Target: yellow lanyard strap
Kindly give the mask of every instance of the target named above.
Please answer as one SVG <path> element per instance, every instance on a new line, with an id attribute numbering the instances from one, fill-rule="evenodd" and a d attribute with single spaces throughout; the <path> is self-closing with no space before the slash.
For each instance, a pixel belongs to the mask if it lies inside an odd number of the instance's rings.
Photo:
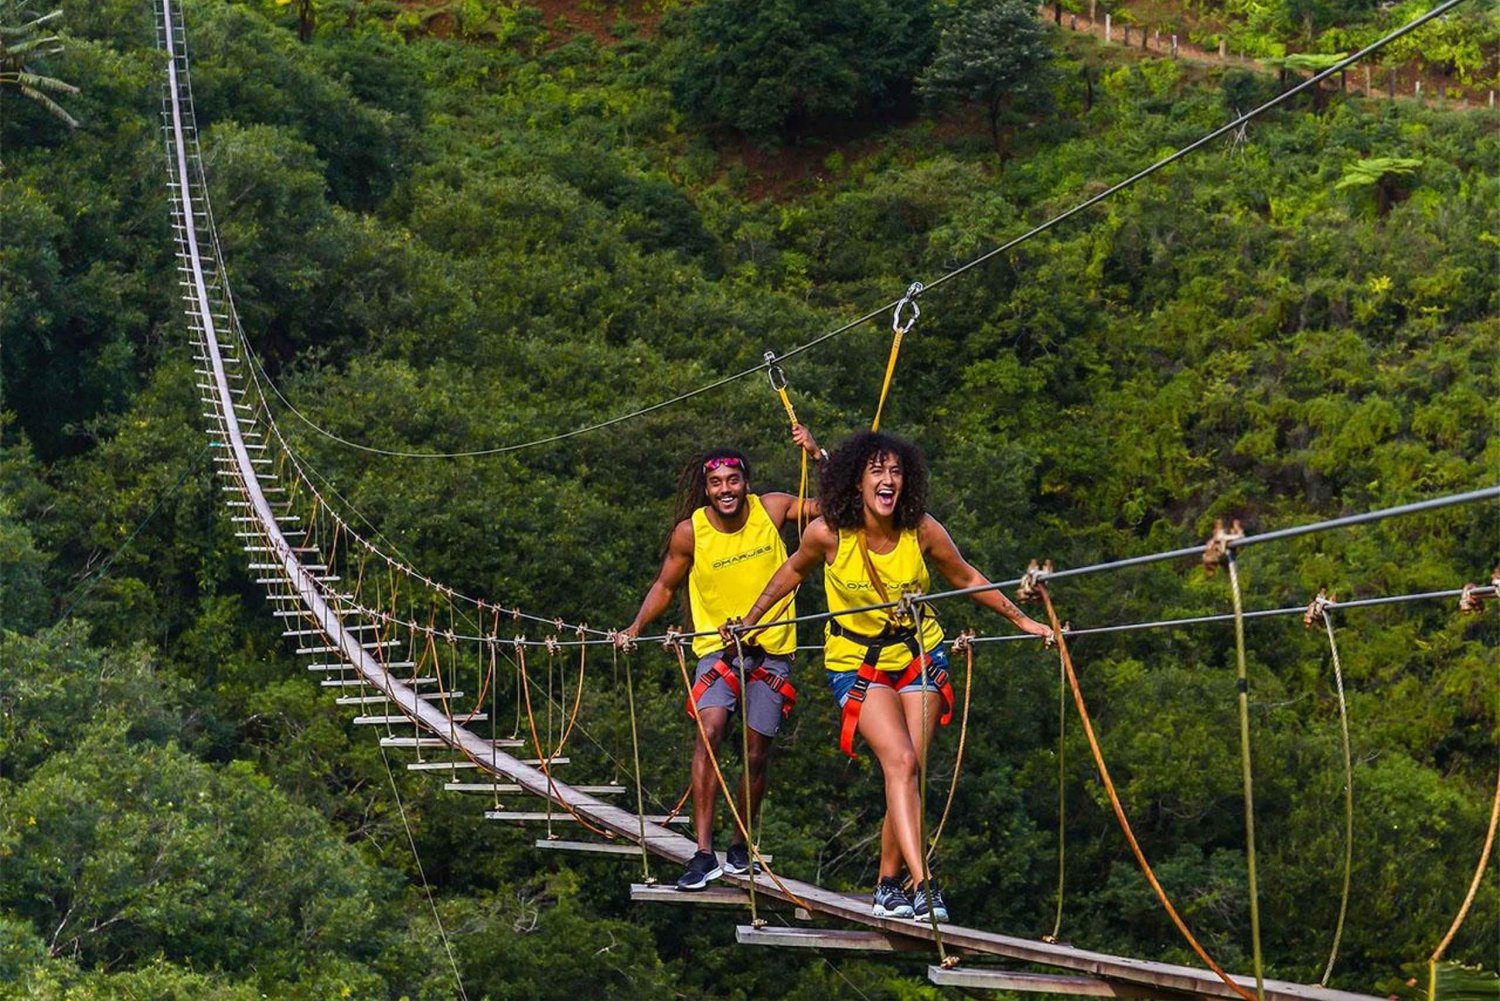
<path id="1" fill-rule="evenodd" d="M 914 297 L 924 290 L 922 282 L 914 282 L 896 306 L 893 315 L 893 337 L 879 399 L 871 427 L 871 431 L 878 431 L 883 410 L 893 378 L 903 337 L 914 325 L 920 315 L 920 309 Z M 912 310 L 912 316 L 903 325 L 902 318 L 903 310 L 908 304 Z"/>
<path id="2" fill-rule="evenodd" d="M 776 362 L 776 355 L 774 351 L 767 351 L 764 356 L 770 384 L 779 397 L 794 431 L 799 422 L 787 391 L 787 382 L 784 372 Z M 807 452 L 799 447 L 799 452 L 801 457 L 798 496 L 798 532 L 799 538 L 806 525 L 805 511 L 808 483 Z"/>

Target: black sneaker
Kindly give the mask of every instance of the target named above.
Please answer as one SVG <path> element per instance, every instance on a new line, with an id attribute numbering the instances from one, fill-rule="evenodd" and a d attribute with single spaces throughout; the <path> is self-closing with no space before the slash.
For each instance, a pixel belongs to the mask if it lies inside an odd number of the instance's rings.
<path id="1" fill-rule="evenodd" d="M 678 891 L 693 891 L 702 890 L 709 881 L 719 878 L 723 873 L 714 852 L 699 850 L 690 860 L 676 884 Z"/>
<path id="2" fill-rule="evenodd" d="M 759 861 L 752 862 L 749 850 L 746 844 L 730 844 L 727 850 L 723 866 L 724 871 L 734 875 L 742 875 L 750 871 L 753 865 L 754 873 L 759 874 L 763 871 Z"/>
<path id="3" fill-rule="evenodd" d="M 905 892 L 899 880 L 891 877 L 884 877 L 878 882 L 874 892 L 872 913 L 876 917 L 911 918 L 914 912 L 912 902 Z"/>
<path id="4" fill-rule="evenodd" d="M 936 880 L 930 880 L 931 892 L 931 914 L 940 922 L 948 922 L 949 916 L 942 892 Z M 927 888 L 919 884 L 914 895 L 912 910 L 912 916 L 917 920 L 930 920 Z"/>

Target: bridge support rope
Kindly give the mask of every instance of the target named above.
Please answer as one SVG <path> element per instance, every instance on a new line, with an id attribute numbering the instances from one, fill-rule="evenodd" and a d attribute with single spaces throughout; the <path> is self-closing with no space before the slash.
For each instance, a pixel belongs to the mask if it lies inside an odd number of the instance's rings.
<path id="1" fill-rule="evenodd" d="M 1036 583 L 1036 591 L 1042 599 L 1057 642 L 1059 652 L 1082 724 L 1108 797 L 1127 841 L 1140 867 L 1173 923 L 1192 949 L 1211 971 L 1245 1001 L 1255 1001 L 1255 996 L 1231 978 L 1208 954 L 1185 924 L 1158 881 L 1134 834 L 1106 765 L 1087 710 L 1061 625 L 1045 584 Z"/>

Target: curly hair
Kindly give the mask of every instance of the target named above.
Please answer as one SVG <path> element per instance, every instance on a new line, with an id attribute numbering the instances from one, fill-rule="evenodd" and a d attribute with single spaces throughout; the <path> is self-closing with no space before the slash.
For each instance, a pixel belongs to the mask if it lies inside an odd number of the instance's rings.
<path id="1" fill-rule="evenodd" d="M 821 472 L 819 497 L 823 519 L 834 529 L 852 529 L 864 525 L 864 511 L 861 487 L 863 474 L 872 460 L 886 455 L 896 458 L 903 472 L 903 483 L 893 516 L 895 527 L 900 530 L 914 529 L 919 525 L 927 510 L 929 476 L 925 457 L 917 446 L 901 438 L 877 432 L 863 432 L 841 443 L 830 455 Z"/>
<path id="2" fill-rule="evenodd" d="M 690 518 L 698 508 L 703 507 L 708 502 L 706 463 L 716 459 L 736 459 L 748 487 L 753 480 L 749 459 L 739 450 L 726 447 L 716 447 L 702 453 L 683 469 L 679 477 L 678 496 L 674 513 L 674 523 Z"/>

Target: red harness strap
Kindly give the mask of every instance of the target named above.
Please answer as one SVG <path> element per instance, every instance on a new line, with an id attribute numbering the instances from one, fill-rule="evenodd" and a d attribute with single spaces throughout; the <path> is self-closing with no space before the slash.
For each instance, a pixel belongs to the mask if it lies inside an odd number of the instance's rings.
<path id="1" fill-rule="evenodd" d="M 702 674 L 695 683 L 686 702 L 686 708 L 689 718 L 696 718 L 698 704 L 711 686 L 722 677 L 736 699 L 741 698 L 738 675 L 723 656 L 713 666 Z M 757 665 L 746 674 L 747 683 L 762 682 L 782 698 L 781 710 L 783 719 L 790 716 L 797 698 L 797 691 L 788 678 L 766 670 L 763 666 Z"/>
<path id="2" fill-rule="evenodd" d="M 903 671 L 882 671 L 875 665 L 878 660 L 878 648 L 872 645 L 875 655 L 873 661 L 868 652 L 858 671 L 856 680 L 843 706 L 840 739 L 841 750 L 852 758 L 857 757 L 853 745 L 863 703 L 872 684 L 889 686 L 897 692 L 920 679 L 925 669 L 933 663 L 930 655 L 923 653 L 913 658 Z M 951 721 L 954 702 L 954 693 L 946 670 L 938 668 L 932 676 L 932 684 L 940 694 L 944 702 L 944 709 L 939 721 L 940 725 L 948 725 Z"/>

